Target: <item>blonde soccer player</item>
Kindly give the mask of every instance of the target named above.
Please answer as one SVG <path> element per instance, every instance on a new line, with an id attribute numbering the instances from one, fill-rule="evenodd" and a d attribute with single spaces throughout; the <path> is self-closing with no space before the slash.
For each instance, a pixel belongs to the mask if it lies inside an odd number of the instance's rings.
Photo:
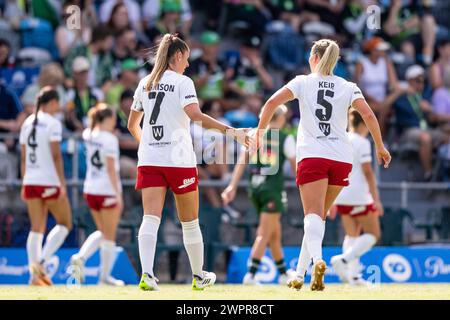
<path id="1" fill-rule="evenodd" d="M 84 264 L 100 247 L 100 267 L 99 284 L 118 286 L 123 286 L 124 282 L 113 277 L 111 273 L 116 257 L 116 245 L 115 240 L 117 227 L 119 223 L 123 207 L 122 190 L 120 179 L 120 168 L 119 161 L 120 155 L 118 138 L 114 134 L 116 123 L 115 110 L 105 104 L 101 103 L 88 110 L 89 128 L 85 129 L 82 136 L 85 144 L 86 150 L 87 171 L 84 183 L 84 197 L 91 211 L 92 216 L 97 228 L 85 241 L 78 252 L 71 257 L 71 265 L 78 267 L 80 279 L 84 280 Z"/>
<path id="2" fill-rule="evenodd" d="M 310 288 L 314 291 L 325 290 L 324 277 L 326 269 L 326 264 L 322 258 L 322 243 L 325 230 L 325 224 L 326 214 L 343 187 L 348 185 L 348 177 L 352 168 L 353 154 L 351 145 L 346 132 L 349 106 L 353 106 L 361 115 L 374 139 L 378 161 L 388 167 L 391 157 L 383 143 L 378 122 L 373 112 L 365 100 L 360 90 L 355 84 L 332 74 L 339 57 L 339 47 L 336 42 L 326 39 L 322 39 L 315 42 L 311 49 L 309 60 L 311 73 L 307 75 L 299 75 L 272 95 L 264 105 L 260 119 L 256 141 L 258 148 L 262 143 L 263 135 L 277 107 L 294 99 L 299 100 L 301 118 L 297 138 L 297 177 L 296 181 L 299 188 L 304 214 L 304 234 L 297 267 L 297 276 L 288 282 L 288 286 L 298 290 L 303 286 L 306 270 L 312 259 L 313 265 Z"/>
<path id="3" fill-rule="evenodd" d="M 67 196 L 66 186 L 60 144 L 62 137 L 62 124 L 54 115 L 60 111 L 59 99 L 57 91 L 50 87 L 43 87 L 37 97 L 35 112 L 27 118 L 22 126 L 20 133 L 21 159 L 21 173 L 23 180 L 21 195 L 27 205 L 31 226 L 26 245 L 30 272 L 30 285 L 49 286 L 52 282 L 45 270 L 45 264 L 61 246 L 72 227 L 72 219 L 71 210 Z M 49 232 L 44 247 L 42 243 L 46 227 L 48 210 L 52 213 L 56 221 L 56 226 Z"/>
<path id="4" fill-rule="evenodd" d="M 369 131 L 362 118 L 358 112 L 352 111 L 350 118 L 350 126 L 349 139 L 352 145 L 353 151 L 353 167 L 349 182 L 349 186 L 343 189 L 335 201 L 335 209 L 341 216 L 341 220 L 346 234 L 343 243 L 343 254 L 332 257 L 331 264 L 342 282 L 354 285 L 365 285 L 366 281 L 361 276 L 359 258 L 370 250 L 376 243 L 380 237 L 381 233 L 379 220 L 379 216 L 383 214 L 384 210 L 379 195 L 376 178 L 372 168 L 372 155 L 370 142 L 367 138 Z"/>
<path id="5" fill-rule="evenodd" d="M 193 276 L 192 286 L 193 290 L 201 290 L 216 283 L 216 274 L 203 270 L 204 254 L 204 246 L 198 218 L 199 202 L 197 164 L 190 133 L 190 120 L 197 122 L 206 129 L 214 129 L 233 137 L 248 145 L 250 141 L 245 129 L 234 129 L 202 113 L 200 109 L 193 81 L 183 74 L 188 65 L 190 50 L 187 44 L 176 35 L 165 34 L 158 45 L 152 72 L 141 80 L 136 90 L 128 122 L 128 128 L 135 139 L 139 141 L 136 189 L 142 190 L 142 197 L 144 213 L 143 220 L 138 233 L 139 252 L 142 269 L 142 275 L 139 287 L 143 290 L 158 290 L 157 279 L 154 274 L 153 269 L 157 235 L 166 193 L 169 187 L 174 194 L 178 216 L 181 222 L 183 234 L 183 242 L 188 255 Z M 140 124 L 143 119 L 143 126 L 141 130 Z"/>
<path id="6" fill-rule="evenodd" d="M 269 131 L 265 138 L 265 145 L 261 151 L 250 155 L 248 151 L 242 150 L 239 161 L 235 166 L 230 183 L 222 193 L 222 199 L 226 205 L 235 199 L 238 183 L 242 176 L 248 163 L 249 169 L 249 196 L 259 216 L 259 223 L 256 238 L 253 244 L 248 265 L 248 271 L 243 278 L 243 284 L 259 284 L 256 274 L 267 246 L 269 247 L 279 273 L 278 283 L 285 284 L 294 271 L 286 268 L 282 246 L 282 236 L 281 215 L 287 210 L 287 197 L 284 185 L 283 163 L 287 160 L 296 171 L 296 145 L 294 137 L 281 131 L 286 122 L 287 107 L 283 105 L 278 107 L 269 125 Z"/>

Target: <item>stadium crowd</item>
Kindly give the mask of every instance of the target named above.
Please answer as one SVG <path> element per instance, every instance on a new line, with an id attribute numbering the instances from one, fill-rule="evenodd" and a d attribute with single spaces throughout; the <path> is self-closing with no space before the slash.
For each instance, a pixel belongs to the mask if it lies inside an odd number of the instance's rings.
<path id="1" fill-rule="evenodd" d="M 117 133 L 120 137 L 122 178 L 135 178 L 137 143 L 131 139 L 126 126 L 134 91 L 140 79 L 152 69 L 152 60 L 148 61 L 149 50 L 165 32 L 178 33 L 192 48 L 187 75 L 193 78 L 203 108 L 208 114 L 224 120 L 237 127 L 256 127 L 259 110 L 267 97 L 295 75 L 308 73 L 308 51 L 313 40 L 323 37 L 335 39 L 343 49 L 335 74 L 357 82 L 378 117 L 387 144 L 393 152 L 412 149 L 417 154 L 423 169 L 421 181 L 448 179 L 450 155 L 450 26 L 448 18 L 450 1 L 411 0 L 109 0 L 0 0 L 0 135 L 0 152 L 8 162 L 18 156 L 17 138 L 7 133 L 17 134 L 25 118 L 33 112 L 36 95 L 40 88 L 49 85 L 56 87 L 61 99 L 61 119 L 66 136 L 79 135 L 86 126 L 88 109 L 100 102 L 105 102 L 117 111 Z M 200 178 L 228 179 L 231 168 L 225 165 L 206 166 L 199 165 Z M 298 107 L 290 109 L 288 131 L 295 134 L 299 116 Z M 220 206 L 220 199 L 214 190 L 208 190 L 206 195 L 213 206 Z M 201 135 L 193 139 L 205 139 Z"/>

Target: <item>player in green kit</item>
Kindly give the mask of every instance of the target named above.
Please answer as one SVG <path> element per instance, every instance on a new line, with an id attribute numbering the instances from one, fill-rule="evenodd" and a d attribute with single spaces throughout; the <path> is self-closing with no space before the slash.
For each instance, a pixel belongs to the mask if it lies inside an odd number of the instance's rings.
<path id="1" fill-rule="evenodd" d="M 264 255 L 266 247 L 270 247 L 271 253 L 280 274 L 279 279 L 279 284 L 285 284 L 289 276 L 284 259 L 281 240 L 281 214 L 287 210 L 287 198 L 284 185 L 283 163 L 288 160 L 295 172 L 296 164 L 296 143 L 294 137 L 279 130 L 285 125 L 286 119 L 287 107 L 282 105 L 277 108 L 266 135 L 265 144 L 260 150 L 252 155 L 244 149 L 237 164 L 234 169 L 229 186 L 221 193 L 225 205 L 231 202 L 235 197 L 239 180 L 242 176 L 248 162 L 250 171 L 249 196 L 255 207 L 259 216 L 259 225 L 257 231 L 257 235 L 252 248 L 248 271 L 243 280 L 243 284 L 259 284 L 255 276 L 259 267 L 261 259 Z"/>

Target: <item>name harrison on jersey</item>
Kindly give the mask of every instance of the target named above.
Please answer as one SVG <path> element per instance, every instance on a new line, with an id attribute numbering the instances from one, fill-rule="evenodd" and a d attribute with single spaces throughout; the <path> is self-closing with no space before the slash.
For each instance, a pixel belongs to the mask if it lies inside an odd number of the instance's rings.
<path id="1" fill-rule="evenodd" d="M 175 85 L 169 84 L 158 83 L 152 87 L 151 91 L 161 91 L 170 92 L 174 92 L 175 88 Z"/>

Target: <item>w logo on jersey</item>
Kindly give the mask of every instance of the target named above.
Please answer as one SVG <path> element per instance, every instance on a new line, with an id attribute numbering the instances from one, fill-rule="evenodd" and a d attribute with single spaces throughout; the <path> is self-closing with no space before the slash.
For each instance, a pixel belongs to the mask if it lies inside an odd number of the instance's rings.
<path id="1" fill-rule="evenodd" d="M 329 135 L 331 130 L 330 129 L 330 125 L 329 123 L 319 122 L 319 128 L 325 136 L 328 136 Z"/>
<path id="2" fill-rule="evenodd" d="M 163 138 L 164 134 L 163 126 L 152 126 L 152 130 L 153 136 L 157 141 L 161 140 Z"/>

